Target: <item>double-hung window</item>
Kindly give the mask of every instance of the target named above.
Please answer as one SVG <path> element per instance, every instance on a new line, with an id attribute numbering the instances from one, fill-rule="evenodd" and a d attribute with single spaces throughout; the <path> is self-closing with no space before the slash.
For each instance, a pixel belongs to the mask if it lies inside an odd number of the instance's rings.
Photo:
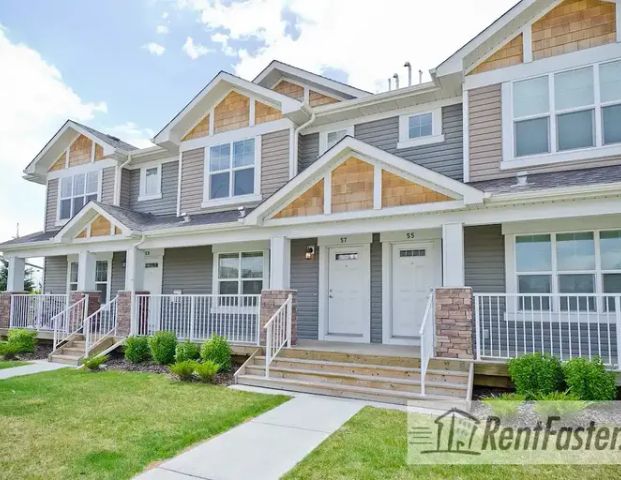
<path id="1" fill-rule="evenodd" d="M 438 108 L 431 111 L 402 115 L 399 119 L 399 139 L 398 148 L 406 148 L 442 142 L 444 141 L 444 136 L 442 132 L 442 109 Z"/>
<path id="2" fill-rule="evenodd" d="M 76 174 L 72 176 L 67 176 L 60 179 L 59 211 L 58 218 L 61 221 L 65 221 L 71 218 L 80 211 L 80 209 L 90 201 L 98 199 L 99 183 L 99 171 Z"/>
<path id="3" fill-rule="evenodd" d="M 264 271 L 264 255 L 262 251 L 256 252 L 246 252 L 224 253 L 218 254 L 217 275 L 217 287 L 219 295 L 259 295 L 263 289 Z"/>
<path id="4" fill-rule="evenodd" d="M 347 135 L 354 137 L 354 126 L 349 127 L 343 128 L 335 130 L 327 131 L 320 132 L 319 138 L 320 148 L 320 154 L 324 153 L 335 145 Z"/>
<path id="5" fill-rule="evenodd" d="M 141 201 L 161 198 L 162 168 L 162 164 L 153 166 L 140 168 L 140 194 L 138 200 Z"/>
<path id="6" fill-rule="evenodd" d="M 255 138 L 216 145 L 208 147 L 208 160 L 206 184 L 207 190 L 206 198 L 210 201 L 230 198 L 247 196 L 259 193 L 256 183 L 256 173 L 257 161 L 255 151 Z"/>

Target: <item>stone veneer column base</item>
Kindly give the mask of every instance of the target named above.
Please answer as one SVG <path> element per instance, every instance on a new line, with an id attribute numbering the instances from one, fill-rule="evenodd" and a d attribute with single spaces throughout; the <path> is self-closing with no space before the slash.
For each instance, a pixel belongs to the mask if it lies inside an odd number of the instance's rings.
<path id="1" fill-rule="evenodd" d="M 263 290 L 261 293 L 260 323 L 259 321 L 260 328 L 259 335 L 260 341 L 260 345 L 266 346 L 266 333 L 264 327 L 276 312 L 285 302 L 290 294 L 292 297 L 292 315 L 291 344 L 294 345 L 297 343 L 297 290 Z"/>
<path id="2" fill-rule="evenodd" d="M 0 329 L 9 329 L 10 325 L 10 320 L 11 300 L 13 295 L 24 294 L 28 292 L 2 292 L 0 295 Z"/>
<path id="3" fill-rule="evenodd" d="M 437 288 L 435 292 L 435 320 L 436 324 L 435 345 L 435 355 L 439 357 L 469 359 L 473 359 L 473 332 L 474 328 L 473 313 L 472 288 L 467 287 L 463 288 Z"/>
<path id="4" fill-rule="evenodd" d="M 146 324 L 149 316 L 145 314 L 148 312 L 148 299 L 142 302 L 138 307 L 139 311 L 136 314 L 135 331 L 132 332 L 132 305 L 133 295 L 131 291 L 119 291 L 117 294 L 117 337 L 127 337 L 132 333 L 136 335 L 140 333 L 147 334 Z M 135 294 L 147 295 L 150 293 L 145 291 L 135 292 Z"/>

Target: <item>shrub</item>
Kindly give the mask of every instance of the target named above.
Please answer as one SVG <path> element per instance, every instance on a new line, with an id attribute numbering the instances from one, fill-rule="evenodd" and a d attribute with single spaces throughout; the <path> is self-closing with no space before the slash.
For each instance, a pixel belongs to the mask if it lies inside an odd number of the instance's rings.
<path id="1" fill-rule="evenodd" d="M 615 374 L 606 370 L 600 358 L 596 357 L 590 361 L 584 358 L 575 358 L 565 363 L 563 369 L 566 383 L 570 393 L 574 395 L 577 399 L 584 400 L 600 401 L 613 400 L 616 398 L 616 393 Z"/>
<path id="2" fill-rule="evenodd" d="M 197 360 L 200 356 L 200 349 L 198 345 L 189 341 L 185 341 L 185 342 L 177 344 L 176 348 L 175 357 L 176 362 L 181 362 L 187 360 Z"/>
<path id="3" fill-rule="evenodd" d="M 483 402 L 491 408 L 493 414 L 501 419 L 508 419 L 517 415 L 519 407 L 523 404 L 526 396 L 515 393 L 505 393 L 501 395 L 484 399 Z"/>
<path id="4" fill-rule="evenodd" d="M 87 358 L 83 360 L 83 366 L 92 371 L 98 371 L 102 365 L 110 358 L 106 355 L 97 355 L 93 356 Z"/>
<path id="5" fill-rule="evenodd" d="M 10 329 L 8 333 L 8 342 L 16 346 L 18 353 L 34 353 L 37 341 L 37 332 L 33 330 L 21 329 Z"/>
<path id="6" fill-rule="evenodd" d="M 181 380 L 186 381 L 191 380 L 194 372 L 199 362 L 192 360 L 184 360 L 186 361 L 177 362 L 170 366 L 170 371 L 175 375 Z"/>
<path id="7" fill-rule="evenodd" d="M 590 403 L 581 400 L 575 395 L 568 392 L 554 392 L 549 394 L 537 396 L 536 400 L 538 401 L 534 406 L 534 411 L 544 419 L 550 416 L 567 416 L 575 414 L 585 409 Z"/>
<path id="8" fill-rule="evenodd" d="M 152 358 L 158 363 L 164 365 L 168 365 L 174 362 L 176 345 L 177 345 L 177 338 L 173 332 L 160 331 L 149 337 L 148 342 Z"/>
<path id="9" fill-rule="evenodd" d="M 11 360 L 16 358 L 18 353 L 20 353 L 18 344 L 7 342 L 0 342 L 0 357 L 6 360 Z"/>
<path id="10" fill-rule="evenodd" d="M 208 360 L 203 363 L 196 365 L 195 372 L 197 374 L 201 381 L 208 383 L 213 383 L 216 375 L 220 369 L 220 365 L 212 361 Z"/>
<path id="11" fill-rule="evenodd" d="M 204 362 L 208 361 L 212 361 L 220 366 L 221 370 L 226 371 L 230 370 L 232 362 L 231 355 L 232 357 L 232 351 L 230 346 L 225 337 L 214 335 L 202 346 L 201 353 L 201 357 Z"/>
<path id="12" fill-rule="evenodd" d="M 516 392 L 524 396 L 528 399 L 534 398 L 538 395 L 543 395 L 562 390 L 563 388 L 563 371 L 559 360 L 547 354 L 533 353 L 512 359 L 509 362 L 508 368 L 509 374 L 516 388 Z"/>
<path id="13" fill-rule="evenodd" d="M 124 351 L 125 359 L 132 363 L 139 363 L 147 361 L 151 358 L 151 354 L 147 337 L 130 336 L 126 340 Z"/>

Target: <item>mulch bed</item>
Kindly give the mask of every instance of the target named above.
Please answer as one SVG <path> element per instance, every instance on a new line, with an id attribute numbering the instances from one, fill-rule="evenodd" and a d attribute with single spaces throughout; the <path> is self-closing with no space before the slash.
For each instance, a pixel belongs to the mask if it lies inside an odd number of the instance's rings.
<path id="1" fill-rule="evenodd" d="M 18 359 L 27 361 L 30 360 L 43 360 L 47 359 L 49 355 L 52 351 L 53 347 L 51 342 L 38 342 L 34 353 L 23 353 L 18 355 Z"/>
<path id="2" fill-rule="evenodd" d="M 510 393 L 514 390 L 490 387 L 474 387 L 473 392 L 473 400 L 480 400 L 491 397 L 495 397 L 503 394 L 504 393 Z"/>

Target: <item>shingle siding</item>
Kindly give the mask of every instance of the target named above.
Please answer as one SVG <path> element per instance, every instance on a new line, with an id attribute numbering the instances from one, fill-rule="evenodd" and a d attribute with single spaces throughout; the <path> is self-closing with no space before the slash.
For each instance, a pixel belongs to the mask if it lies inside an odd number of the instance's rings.
<path id="1" fill-rule="evenodd" d="M 288 129 L 274 132 L 262 135 L 261 144 L 261 192 L 264 198 L 269 197 L 286 183 L 289 179 L 289 160 L 290 138 L 290 132 Z"/>
<path id="2" fill-rule="evenodd" d="M 465 281 L 466 285 L 473 288 L 475 293 L 488 293 L 505 292 L 505 257 L 504 238 L 502 234 L 501 225 L 490 225 L 486 226 L 464 227 Z"/>
<path id="3" fill-rule="evenodd" d="M 318 250 L 313 258 L 309 260 L 304 259 L 307 245 L 317 245 L 317 238 L 311 238 L 309 239 L 297 239 L 291 241 L 291 265 L 290 280 L 291 288 L 297 290 L 297 328 L 298 338 L 314 340 L 318 339 L 318 292 L 319 270 L 319 255 L 322 253 Z"/>
<path id="4" fill-rule="evenodd" d="M 129 171 L 129 188 L 130 192 L 129 199 L 129 209 L 143 213 L 150 213 L 154 215 L 168 215 L 177 213 L 178 175 L 178 171 L 179 161 L 163 163 L 162 168 L 162 179 L 161 188 L 162 198 L 153 200 L 139 201 L 140 191 L 140 169 L 137 169 Z"/>
<path id="5" fill-rule="evenodd" d="M 58 202 L 58 197 L 59 179 L 50 179 L 47 184 L 46 201 L 45 226 L 46 231 L 57 229 L 56 225 Z"/>
<path id="6" fill-rule="evenodd" d="M 67 294 L 67 256 L 54 256 L 52 257 L 45 257 L 44 262 L 44 279 L 43 292 L 51 294 Z"/>
<path id="7" fill-rule="evenodd" d="M 163 275 L 162 294 L 172 294 L 174 290 L 181 290 L 183 294 L 212 294 L 212 272 L 213 256 L 211 246 L 202 246 L 198 247 L 165 249 L 163 265 Z"/>
<path id="8" fill-rule="evenodd" d="M 102 203 L 110 204 L 114 204 L 115 179 L 116 171 L 115 167 L 110 167 L 102 170 L 102 186 L 101 199 Z"/>

